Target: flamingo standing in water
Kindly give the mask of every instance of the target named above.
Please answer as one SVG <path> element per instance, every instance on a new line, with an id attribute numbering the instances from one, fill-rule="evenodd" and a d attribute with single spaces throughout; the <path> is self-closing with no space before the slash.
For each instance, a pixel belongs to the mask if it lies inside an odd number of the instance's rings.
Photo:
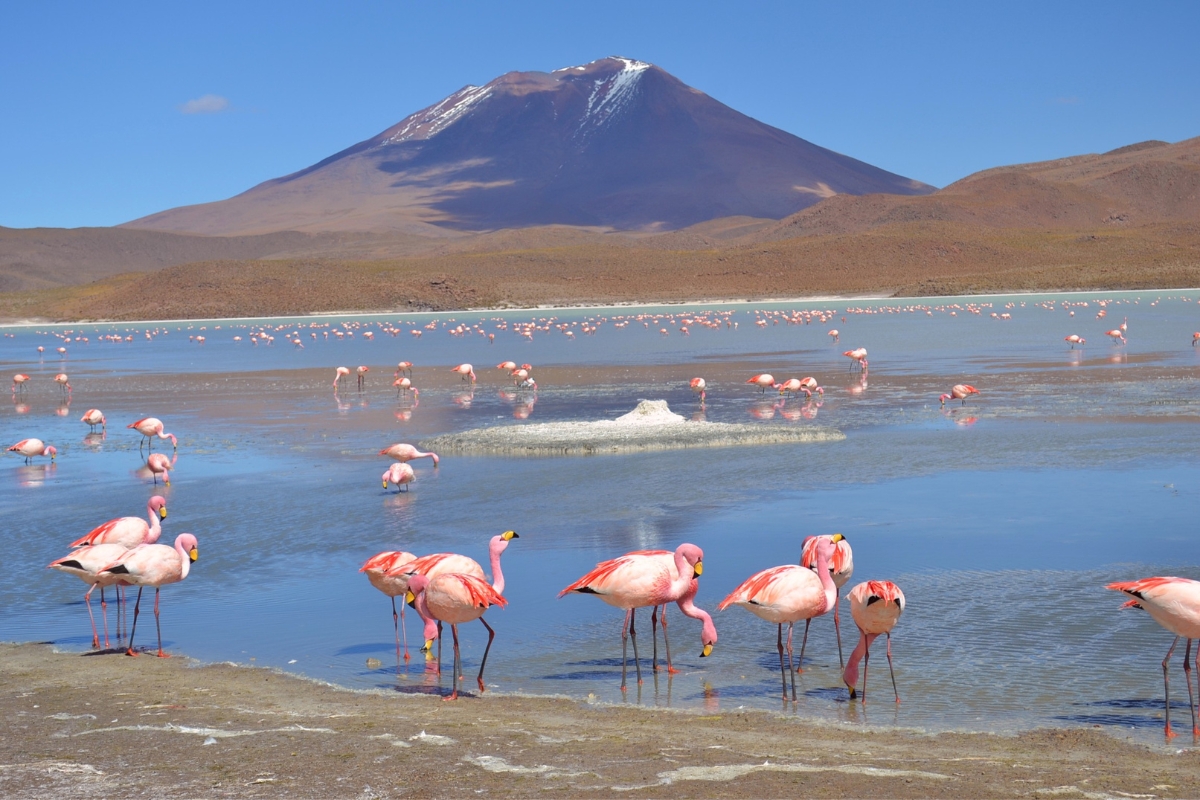
<path id="1" fill-rule="evenodd" d="M 1200 342 L 1200 332 L 1193 332 L 1192 346 L 1195 347 L 1198 342 Z"/>
<path id="2" fill-rule="evenodd" d="M 106 420 L 102 412 L 98 409 L 88 409 L 84 414 L 80 421 L 90 425 L 91 432 L 94 432 L 95 427 L 99 425 L 106 430 Z"/>
<path id="3" fill-rule="evenodd" d="M 473 366 L 468 363 L 464 363 L 450 369 L 451 371 L 461 375 L 461 380 L 468 380 L 472 383 L 476 382 L 476 376 L 473 370 Z"/>
<path id="4" fill-rule="evenodd" d="M 392 458 L 399 462 L 406 463 L 419 458 L 431 458 L 435 467 L 439 466 L 439 458 L 437 454 L 432 452 L 423 452 L 412 445 L 403 443 L 397 443 L 379 451 L 379 455 Z"/>
<path id="5" fill-rule="evenodd" d="M 402 490 L 408 492 L 407 485 L 415 481 L 416 477 L 414 469 L 406 463 L 395 463 L 390 466 L 382 475 L 383 488 L 387 490 L 389 483 L 395 484 L 399 493 Z"/>
<path id="6" fill-rule="evenodd" d="M 398 613 L 395 601 L 396 596 L 403 596 L 408 592 L 409 575 L 401 571 L 394 575 L 388 575 L 389 570 L 401 567 L 417 559 L 414 554 L 404 551 L 386 551 L 377 554 L 366 561 L 359 571 L 365 574 L 372 585 L 391 599 L 396 640 L 397 660 L 401 658 L 401 637 L 403 632 L 404 647 L 403 660 L 410 660 L 407 644 L 406 631 L 403 627 L 403 602 Z"/>
<path id="7" fill-rule="evenodd" d="M 795 378 L 791 378 L 779 384 L 774 384 L 773 388 L 778 389 L 780 395 L 787 393 L 792 395 L 801 390 L 801 381 Z"/>
<path id="8" fill-rule="evenodd" d="M 425 640 L 424 651 L 431 651 L 434 639 L 438 638 L 438 623 L 450 623 L 453 639 L 452 691 L 447 700 L 455 700 L 458 696 L 458 683 L 461 673 L 461 658 L 457 625 L 479 619 L 487 629 L 489 634 L 477 679 L 480 692 L 486 691 L 482 676 L 495 634 L 494 630 L 482 617 L 490 606 L 497 605 L 503 609 L 508 601 L 496 590 L 482 579 L 472 575 L 449 573 L 430 578 L 424 575 L 412 575 L 405 601 L 411 602 L 425 621 L 424 632 Z"/>
<path id="9" fill-rule="evenodd" d="M 55 375 L 53 380 L 60 386 L 60 390 L 68 394 L 72 393 L 72 388 L 69 383 L 69 379 L 67 373 L 59 373 Z"/>
<path id="10" fill-rule="evenodd" d="M 833 329 L 828 332 L 828 336 L 832 337 L 832 341 L 836 343 L 840 341 L 840 333 L 838 329 Z"/>
<path id="11" fill-rule="evenodd" d="M 867 359 L 867 349 L 862 347 L 850 350 L 844 351 L 843 355 L 851 360 L 850 366 L 852 370 L 856 363 L 861 370 L 865 370 L 868 364 Z"/>
<path id="12" fill-rule="evenodd" d="M 1124 332 L 1119 328 L 1105 332 L 1105 335 L 1111 337 L 1115 346 L 1118 342 L 1123 345 L 1127 343 Z"/>
<path id="13" fill-rule="evenodd" d="M 1190 677 L 1190 664 L 1189 657 L 1192 641 L 1200 638 L 1200 581 L 1176 577 L 1152 577 L 1139 580 L 1107 584 L 1106 588 L 1122 592 L 1132 597 L 1122 606 L 1146 610 L 1154 620 L 1176 636 L 1162 663 L 1165 699 L 1165 736 L 1175 736 L 1170 726 L 1169 661 L 1181 636 L 1186 638 L 1183 667 L 1189 696 L 1189 705 L 1192 715 L 1193 735 L 1200 736 Z M 1196 658 L 1200 665 L 1200 645 L 1198 645 Z"/>
<path id="14" fill-rule="evenodd" d="M 15 394 L 18 390 L 23 391 L 25 390 L 25 384 L 30 380 L 30 376 L 28 374 L 18 373 L 13 376 L 13 381 L 12 390 Z"/>
<path id="15" fill-rule="evenodd" d="M 396 372 L 394 377 L 398 377 L 403 373 L 407 373 L 411 378 L 413 363 L 406 361 L 402 361 L 398 363 Z"/>
<path id="16" fill-rule="evenodd" d="M 152 473 L 154 483 L 157 484 L 158 475 L 162 475 L 166 486 L 170 487 L 169 469 L 173 467 L 173 463 L 165 454 L 157 453 L 151 453 L 148 457 L 146 465 L 147 469 Z"/>
<path id="17" fill-rule="evenodd" d="M 357 388 L 361 391 L 365 385 L 365 376 L 369 371 L 369 367 L 365 366 L 359 366 L 356 368 L 357 378 Z"/>
<path id="18" fill-rule="evenodd" d="M 939 396 L 940 403 L 943 407 L 948 399 L 960 399 L 965 406 L 965 399 L 971 395 L 981 394 L 975 387 L 968 385 L 960 384 L 953 387 L 950 393 L 945 393 Z"/>
<path id="19" fill-rule="evenodd" d="M 101 589 L 101 601 L 105 648 L 110 648 L 107 620 L 107 607 L 104 591 L 105 587 L 122 583 L 122 576 L 110 574 L 99 575 L 101 570 L 122 558 L 130 550 L 119 544 L 99 544 L 89 547 L 81 548 L 68 555 L 49 563 L 48 568 L 75 575 L 89 585 L 84 597 L 93 630 L 93 648 L 98 649 L 100 645 L 99 635 L 95 623 L 90 600 L 91 594 L 98 585 Z"/>
<path id="20" fill-rule="evenodd" d="M 851 701 L 856 697 L 856 686 L 859 660 L 863 660 L 863 677 L 862 700 L 865 704 L 867 673 L 870 645 L 880 634 L 887 637 L 887 656 L 896 702 L 900 702 L 892 665 L 890 645 L 890 633 L 898 621 L 905 607 L 905 596 L 896 584 L 890 581 L 866 581 L 855 586 L 848 595 L 852 614 L 860 633 L 860 638 L 844 669 L 843 679 L 848 688 Z"/>
<path id="21" fill-rule="evenodd" d="M 779 655 L 783 696 L 787 699 L 787 672 L 791 673 L 792 699 L 796 699 L 795 676 L 792 655 L 792 635 L 794 623 L 802 619 L 807 620 L 825 614 L 836 606 L 837 589 L 830 575 L 830 561 L 836 545 L 841 539 L 841 533 L 828 537 L 809 537 L 816 540 L 816 572 L 800 565 L 784 565 L 764 570 L 750 577 L 726 597 L 717 607 L 720 611 L 734 604 L 741 606 L 762 619 L 777 624 L 777 647 Z M 788 623 L 789 633 L 787 640 L 788 668 L 785 673 L 782 625 Z"/>
<path id="22" fill-rule="evenodd" d="M 99 575 L 113 575 L 130 584 L 139 586 L 138 598 L 135 604 L 134 617 L 130 632 L 127 655 L 134 656 L 138 655 L 132 647 L 140 605 L 141 590 L 147 586 L 155 587 L 155 601 L 154 610 L 158 635 L 158 656 L 162 658 L 169 657 L 163 652 L 159 614 L 159 594 L 162 586 L 181 581 L 188 576 L 191 563 L 198 559 L 198 542 L 195 536 L 189 533 L 183 533 L 176 538 L 174 547 L 156 544 L 148 545 L 130 550 L 114 563 L 100 570 Z"/>
<path id="23" fill-rule="evenodd" d="M 505 371 L 511 373 L 519 367 L 515 362 L 510 360 L 502 362 L 496 366 L 497 370 Z"/>
<path id="24" fill-rule="evenodd" d="M 335 371 L 335 377 L 332 384 L 335 391 L 339 386 L 341 379 L 349 375 L 351 371 L 345 367 L 337 367 Z"/>
<path id="25" fill-rule="evenodd" d="M 765 389 L 769 387 L 773 388 L 775 385 L 775 380 L 771 374 L 763 373 L 752 377 L 745 382 L 748 384 L 760 386 L 762 393 L 765 393 Z"/>
<path id="26" fill-rule="evenodd" d="M 699 394 L 701 405 L 704 404 L 706 397 L 706 382 L 704 378 L 700 377 L 696 377 L 691 380 L 689 385 L 694 394 Z"/>
<path id="27" fill-rule="evenodd" d="M 810 536 L 804 540 L 800 565 L 815 571 L 817 562 L 816 555 L 818 540 L 829 539 L 834 542 L 834 551 L 829 560 L 829 569 L 836 589 L 833 619 L 839 654 L 839 664 L 844 666 L 844 662 L 840 634 L 840 617 L 838 605 L 840 590 L 850 579 L 854 569 L 852 549 L 844 535 L 836 534 L 839 538 L 835 540 L 830 535 Z M 803 672 L 803 658 L 808 632 L 807 620 L 801 654 L 800 669 Z"/>
<path id="28" fill-rule="evenodd" d="M 398 389 L 398 398 L 401 393 L 411 391 L 416 391 L 412 386 L 411 378 L 406 377 L 394 379 L 393 385 Z"/>
<path id="29" fill-rule="evenodd" d="M 112 519 L 98 526 L 70 545 L 75 548 L 94 546 L 105 544 L 116 544 L 128 549 L 157 542 L 161 534 L 160 520 L 165 520 L 168 514 L 165 497 L 154 495 L 147 504 L 147 520 L 137 517 L 129 516 Z"/>
<path id="30" fill-rule="evenodd" d="M 1086 339 L 1075 334 L 1064 337 L 1064 340 L 1071 344 L 1072 351 L 1076 345 L 1082 345 L 1086 344 Z"/>
<path id="31" fill-rule="evenodd" d="M 45 455 L 49 456 L 52 462 L 55 460 L 57 450 L 54 446 L 45 444 L 42 440 L 34 438 L 30 438 L 19 441 L 8 448 L 8 452 L 16 452 L 24 457 L 27 464 L 31 463 L 33 458 L 38 456 Z"/>
<path id="32" fill-rule="evenodd" d="M 597 595 L 608 604 L 626 611 L 622 629 L 622 692 L 627 688 L 627 646 L 629 637 L 633 639 L 635 667 L 639 685 L 642 681 L 636 643 L 635 616 L 636 607 L 659 606 L 678 601 L 690 592 L 693 580 L 702 574 L 703 551 L 695 545 L 686 543 L 677 548 L 670 563 L 660 557 L 672 555 L 664 551 L 637 551 L 597 564 L 595 568 L 561 591 L 559 597 L 572 592 Z M 708 657 L 716 640 L 716 633 L 710 621 L 702 631 L 702 657 Z"/>
<path id="33" fill-rule="evenodd" d="M 143 438 L 147 440 L 152 448 L 153 444 L 153 438 L 157 436 L 160 439 L 168 439 L 172 442 L 173 448 L 177 450 L 177 438 L 172 434 L 164 432 L 164 425 L 162 421 L 156 418 L 148 417 L 136 421 L 128 425 L 127 428 L 137 430 Z"/>

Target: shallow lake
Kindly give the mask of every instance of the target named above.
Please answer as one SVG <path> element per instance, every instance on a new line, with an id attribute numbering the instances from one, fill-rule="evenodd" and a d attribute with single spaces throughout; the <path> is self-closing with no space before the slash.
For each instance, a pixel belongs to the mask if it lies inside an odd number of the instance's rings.
<path id="1" fill-rule="evenodd" d="M 140 514 L 156 491 L 169 499 L 162 542 L 188 530 L 200 539 L 200 557 L 187 581 L 162 590 L 162 625 L 167 649 L 202 659 L 269 666 L 351 687 L 446 692 L 450 675 L 431 676 L 419 654 L 420 620 L 406 616 L 413 661 L 396 666 L 390 603 L 357 570 L 377 551 L 460 552 L 486 563 L 488 538 L 510 527 L 521 533 L 503 557 L 509 607 L 487 613 L 497 633 L 485 677 L 495 691 L 561 694 L 600 701 L 727 709 L 747 706 L 825 719 L 943 729 L 1007 731 L 1042 725 L 1098 725 L 1151 741 L 1161 734 L 1163 658 L 1172 636 L 1103 586 L 1110 581 L 1164 574 L 1200 578 L 1200 349 L 1189 346 L 1200 325 L 1200 291 L 1142 292 L 1034 296 L 797 302 L 6 328 L 0 343 L 2 369 L 33 376 L 0 415 L 0 442 L 39 437 L 60 449 L 56 464 L 26 465 L 13 453 L 0 466 L 0 507 L 9 521 L 0 552 L 14 579 L 0 587 L 0 638 L 86 649 L 92 640 L 80 580 L 45 569 L 73 540 L 111 517 Z M 774 627 L 735 607 L 717 614 L 716 603 L 754 571 L 796 561 L 805 535 L 843 532 L 855 550 L 853 581 L 891 578 L 905 590 L 908 605 L 891 641 L 902 704 L 893 703 L 882 642 L 873 649 L 867 706 L 847 702 L 830 617 L 812 623 L 796 704 L 781 702 Z M 381 490 L 382 446 L 480 426 L 616 418 L 644 399 L 666 399 L 675 412 L 711 421 L 838 428 L 845 441 L 564 458 L 444 456 L 439 468 L 416 460 L 417 481 L 407 493 Z M 670 608 L 671 640 L 679 673 L 619 692 L 621 613 L 592 597 L 555 595 L 598 561 L 638 548 L 673 548 L 687 540 L 706 552 L 697 604 L 713 613 L 721 638 L 711 658 L 700 659 L 699 625 Z M 180 441 L 170 489 L 152 485 L 130 421 L 159 416 Z M 826 390 L 819 402 L 760 393 L 745 380 L 760 371 L 782 379 L 814 375 Z M 469 691 L 487 638 L 481 624 L 461 628 Z M 495 363 L 533 363 L 538 392 L 516 390 Z M 411 360 L 420 401 L 396 394 L 391 377 L 399 360 Z M 959 382 L 975 385 L 982 395 L 940 407 L 937 396 Z M 89 436 L 80 416 L 94 406 L 109 418 L 107 436 Z M 334 393 L 334 367 L 370 366 L 361 392 L 352 373 Z M 869 350 L 869 375 L 849 370 L 844 349 Z M 1172 676 L 1180 720 L 1187 714 L 1178 650 Z M 858 637 L 844 601 L 840 625 L 847 655 Z M 449 367 L 474 363 L 479 380 L 472 392 Z M 710 384 L 703 411 L 687 385 L 697 375 Z M 648 667 L 649 619 L 639 612 L 639 648 Z M 154 644 L 153 619 L 141 617 L 138 644 Z M 70 375 L 70 402 L 51 379 L 60 370 Z M 1104 334 L 1128 320 L 1127 345 Z M 1067 334 L 1086 336 L 1086 347 L 1070 349 Z M 541 320 L 529 339 L 517 325 Z"/>

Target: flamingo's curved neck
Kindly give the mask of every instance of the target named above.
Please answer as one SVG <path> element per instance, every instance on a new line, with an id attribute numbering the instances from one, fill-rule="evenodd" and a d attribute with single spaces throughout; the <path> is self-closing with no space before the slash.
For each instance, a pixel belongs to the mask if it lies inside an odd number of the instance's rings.
<path id="1" fill-rule="evenodd" d="M 183 545 L 178 540 L 175 544 L 175 551 L 179 554 L 181 561 L 181 580 L 186 578 L 190 571 L 191 560 L 189 554 L 183 547 Z"/>
<path id="2" fill-rule="evenodd" d="M 431 641 L 438 638 L 438 633 L 437 624 L 427 605 L 425 592 L 423 591 L 415 596 L 414 606 L 418 614 L 424 621 L 424 626 L 423 635 L 426 641 Z"/>
<path id="3" fill-rule="evenodd" d="M 505 587 L 505 579 L 501 567 L 501 555 L 505 547 L 504 540 L 499 537 L 494 537 L 489 547 L 490 553 L 490 564 L 493 576 L 493 580 L 492 587 L 498 594 L 502 594 Z"/>
<path id="4" fill-rule="evenodd" d="M 702 641 L 716 641 L 716 630 L 711 617 L 708 613 L 694 605 L 693 601 L 698 589 L 698 581 L 696 581 L 694 590 L 689 591 L 677 601 L 678 608 L 685 616 L 702 621 Z"/>
<path id="5" fill-rule="evenodd" d="M 825 605 L 824 610 L 820 613 L 826 613 L 832 609 L 837 601 L 837 588 L 832 579 L 829 566 L 829 561 L 822 548 L 818 548 L 816 553 L 817 565 L 817 574 L 823 587 L 825 598 Z"/>
<path id="6" fill-rule="evenodd" d="M 671 583 L 671 594 L 677 597 L 685 595 L 689 590 L 694 579 L 694 567 L 688 563 L 686 559 L 678 549 L 674 555 L 676 571 L 676 577 Z"/>
<path id="7" fill-rule="evenodd" d="M 149 503 L 147 507 L 148 511 L 149 528 L 147 536 L 142 544 L 154 544 L 159 538 L 162 531 L 159 517 L 154 508 Z"/>
<path id="8" fill-rule="evenodd" d="M 847 685 L 852 687 L 857 685 L 859 669 L 859 664 L 865 655 L 870 644 L 878 634 L 867 634 L 860 629 L 860 637 L 858 643 L 847 660 L 847 663 L 843 675 L 843 680 Z"/>

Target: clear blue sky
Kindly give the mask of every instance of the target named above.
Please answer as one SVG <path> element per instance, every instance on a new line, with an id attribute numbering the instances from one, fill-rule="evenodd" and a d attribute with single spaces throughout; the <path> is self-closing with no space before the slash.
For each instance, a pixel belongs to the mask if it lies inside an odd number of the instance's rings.
<path id="1" fill-rule="evenodd" d="M 1009 3 L 655 2 L 323 3 L 242 1 L 233 3 L 6 3 L 0 16 L 0 225 L 13 227 L 109 225 L 178 205 L 223 199 L 262 181 L 300 169 L 382 130 L 466 84 L 481 84 L 509 70 L 551 70 L 616 53 L 656 63 L 685 82 L 748 115 L 832 149 L 940 187 L 981 168 L 1100 151 L 1151 138 L 1175 141 L 1200 135 L 1200 3 L 1059 2 Z"/>

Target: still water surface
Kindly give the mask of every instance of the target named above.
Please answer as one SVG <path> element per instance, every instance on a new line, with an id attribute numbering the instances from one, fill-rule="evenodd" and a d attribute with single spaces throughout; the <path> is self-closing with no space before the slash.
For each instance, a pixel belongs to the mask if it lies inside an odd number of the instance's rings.
<path id="1" fill-rule="evenodd" d="M 867 707 L 846 702 L 830 618 L 813 622 L 795 715 L 941 729 L 1008 731 L 1042 725 L 1098 725 L 1150 740 L 1161 726 L 1161 659 L 1172 637 L 1102 585 L 1160 573 L 1200 578 L 1200 349 L 1188 346 L 1200 323 L 1199 292 L 1138 292 L 917 302 L 863 301 L 275 320 L 9 328 L 0 345 L 2 369 L 32 374 L 28 390 L 0 414 L 0 442 L 35 436 L 60 447 L 57 466 L 25 466 L 13 455 L 0 464 L 0 509 L 11 523 L 0 541 L 0 556 L 19 579 L 0 586 L 0 638 L 86 648 L 91 641 L 79 580 L 44 569 L 72 540 L 111 517 L 140 513 L 154 492 L 128 422 L 153 414 L 181 439 L 169 500 L 163 542 L 186 530 L 199 536 L 201 557 L 187 581 L 162 592 L 166 647 L 201 659 L 270 666 L 356 688 L 446 691 L 418 659 L 396 669 L 389 604 L 356 570 L 381 549 L 465 553 L 485 563 L 487 538 L 510 527 L 521 533 L 504 556 L 509 608 L 487 614 L 497 633 L 486 676 L 495 689 L 620 701 L 620 613 L 591 597 L 554 595 L 598 561 L 630 550 L 695 542 L 706 552 L 698 604 L 713 613 L 721 638 L 712 657 L 699 660 L 699 624 L 670 611 L 678 675 L 631 687 L 626 702 L 683 707 L 780 709 L 774 627 L 736 608 L 717 614 L 715 605 L 750 573 L 796 560 L 805 535 L 841 531 L 855 548 L 855 582 L 875 578 L 895 580 L 909 602 L 892 642 L 902 705 L 892 703 L 882 646 L 877 644 Z M 437 470 L 420 460 L 412 492 L 382 492 L 380 447 L 484 425 L 614 418 L 643 398 L 667 399 L 675 411 L 716 421 L 835 426 L 847 434 L 844 442 L 575 458 L 445 457 Z M 783 378 L 814 375 L 827 391 L 821 403 L 759 395 L 745 378 L 764 370 Z M 539 392 L 516 392 L 493 365 L 507 359 L 534 364 Z M 390 377 L 399 359 L 412 361 L 421 399 L 397 398 Z M 365 391 L 331 388 L 334 366 L 370 365 Z M 481 624 L 461 631 L 469 683 L 486 640 Z M 940 409 L 936 397 L 960 381 L 980 388 L 983 395 Z M 89 437 L 78 417 L 95 406 L 110 419 L 107 437 Z M 871 353 L 868 379 L 848 370 L 842 351 L 862 345 Z M 550 329 L 525 340 L 511 325 L 554 314 Z M 709 380 L 709 399 L 702 413 L 686 384 L 696 374 Z M 480 381 L 470 392 L 448 367 L 473 362 Z M 1128 319 L 1128 345 L 1116 346 L 1103 334 Z M 74 389 L 68 404 L 50 378 L 67 371 Z M 857 635 L 843 602 L 842 631 L 847 654 Z M 784 320 L 802 310 L 829 312 L 802 325 Z M 251 345 L 248 334 L 268 326 L 276 342 Z M 497 338 L 447 331 L 477 323 Z M 1062 341 L 1071 332 L 1089 339 L 1080 351 Z M 419 620 L 409 613 L 410 641 L 417 643 Z M 642 619 L 643 656 L 648 655 L 648 620 Z M 703 309 L 720 328 L 696 324 Z M 652 315 L 618 328 L 616 318 Z M 152 624 L 137 636 L 151 645 Z"/>

